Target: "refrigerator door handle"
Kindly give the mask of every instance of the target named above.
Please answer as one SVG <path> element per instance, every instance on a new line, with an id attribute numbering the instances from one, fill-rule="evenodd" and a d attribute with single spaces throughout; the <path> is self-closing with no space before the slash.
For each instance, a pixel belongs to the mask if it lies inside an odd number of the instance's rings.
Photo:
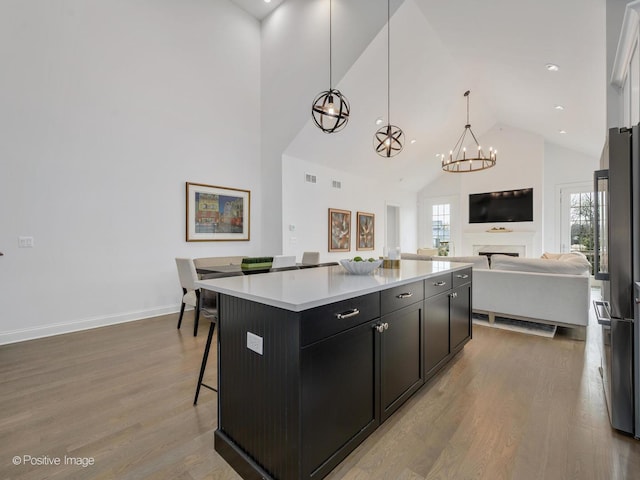
<path id="1" fill-rule="evenodd" d="M 611 317 L 610 313 L 609 302 L 605 301 L 600 301 L 594 300 L 593 303 L 594 309 L 598 323 L 605 326 L 611 326 Z"/>

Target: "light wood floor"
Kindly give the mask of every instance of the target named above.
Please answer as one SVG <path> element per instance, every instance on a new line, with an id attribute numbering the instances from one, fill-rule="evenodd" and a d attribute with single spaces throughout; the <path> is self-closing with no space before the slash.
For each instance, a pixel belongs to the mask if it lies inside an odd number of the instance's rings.
<path id="1" fill-rule="evenodd" d="M 208 324 L 203 325 L 198 338 L 192 337 L 192 315 L 188 313 L 180 332 L 175 329 L 177 315 L 167 316 L 0 347 L 0 479 L 180 479 L 184 480 L 240 478 L 213 450 L 213 432 L 216 427 L 216 393 L 203 389 L 198 407 L 191 406 Z M 598 371 L 598 326 L 591 325 L 587 343 L 561 338 L 549 339 L 475 326 L 473 339 L 445 370 L 427 385 L 329 475 L 327 479 L 406 479 L 552 479 L 640 479 L 640 442 L 613 432 L 608 425 Z M 12 457 L 26 455 L 42 458 L 91 457 L 96 463 L 88 467 L 12 465 Z M 215 383 L 215 357 L 208 368 L 208 381 Z"/>

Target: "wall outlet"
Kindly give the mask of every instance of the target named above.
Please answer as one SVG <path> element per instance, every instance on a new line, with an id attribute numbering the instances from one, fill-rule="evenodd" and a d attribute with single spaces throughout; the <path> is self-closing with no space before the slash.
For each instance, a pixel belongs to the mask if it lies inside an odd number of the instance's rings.
<path id="1" fill-rule="evenodd" d="M 247 348 L 263 356 L 263 338 L 250 332 L 247 332 Z"/>
<path id="2" fill-rule="evenodd" d="M 19 248 L 33 248 L 34 244 L 34 240 L 33 237 L 29 236 L 19 236 Z"/>

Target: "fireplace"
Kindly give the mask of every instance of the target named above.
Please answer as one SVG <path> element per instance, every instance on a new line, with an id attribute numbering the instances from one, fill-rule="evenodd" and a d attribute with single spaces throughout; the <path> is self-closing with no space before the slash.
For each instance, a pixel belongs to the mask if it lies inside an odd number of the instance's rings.
<path id="1" fill-rule="evenodd" d="M 491 252 L 485 251 L 480 251 L 479 250 L 478 255 L 482 255 L 486 256 L 490 259 L 492 255 L 498 255 L 496 254 L 505 255 L 516 257 L 520 257 L 519 253 L 515 252 L 509 252 L 489 251 Z"/>
<path id="2" fill-rule="evenodd" d="M 491 259 L 492 255 L 506 255 L 514 257 L 518 257 L 520 256 L 518 252 L 513 252 L 491 251 L 482 251 L 482 250 L 478 252 L 478 255 L 483 255 L 487 257 L 489 265 L 491 265 Z"/>
<path id="3" fill-rule="evenodd" d="M 497 232 L 490 231 L 486 232 L 467 232 L 462 234 L 462 249 L 463 255 L 479 255 L 481 252 L 495 254 L 505 254 L 509 255 L 516 254 L 520 257 L 527 257 L 533 254 L 534 250 L 534 240 L 535 232 L 526 231 L 504 232 Z"/>

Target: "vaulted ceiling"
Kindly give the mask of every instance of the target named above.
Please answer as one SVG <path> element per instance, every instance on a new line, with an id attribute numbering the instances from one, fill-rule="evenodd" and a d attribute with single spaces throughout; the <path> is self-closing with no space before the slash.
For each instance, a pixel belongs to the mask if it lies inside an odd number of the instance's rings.
<path id="1" fill-rule="evenodd" d="M 383 27 L 353 64 L 347 67 L 337 86 L 351 102 L 352 115 L 348 125 L 341 133 L 324 135 L 308 120 L 287 150 L 288 154 L 342 170 L 383 177 L 415 191 L 436 178 L 441 172 L 436 154 L 448 152 L 462 132 L 466 119 L 464 91 L 471 90 L 471 125 L 478 136 L 497 125 L 507 125 L 540 135 L 546 141 L 599 158 L 606 132 L 605 95 L 606 88 L 605 41 L 605 2 L 601 0 L 456 0 L 394 0 L 391 27 L 391 122 L 404 130 L 406 136 L 405 149 L 393 159 L 380 158 L 373 150 L 373 133 L 378 129 L 374 121 L 379 117 L 387 122 L 387 29 Z M 343 6 L 344 18 L 340 18 L 342 0 L 334 0 L 334 57 L 340 58 L 340 41 L 348 41 L 350 30 L 359 29 L 358 14 Z M 251 12 L 252 5 L 264 9 L 264 0 L 233 0 L 259 19 L 270 12 Z M 367 3 L 368 8 L 377 8 L 384 24 L 386 17 L 386 1 Z M 559 71 L 549 72 L 544 66 L 550 63 L 558 65 Z M 361 15 L 363 23 L 372 17 L 369 11 Z M 317 21 L 327 23 L 328 17 Z"/>

